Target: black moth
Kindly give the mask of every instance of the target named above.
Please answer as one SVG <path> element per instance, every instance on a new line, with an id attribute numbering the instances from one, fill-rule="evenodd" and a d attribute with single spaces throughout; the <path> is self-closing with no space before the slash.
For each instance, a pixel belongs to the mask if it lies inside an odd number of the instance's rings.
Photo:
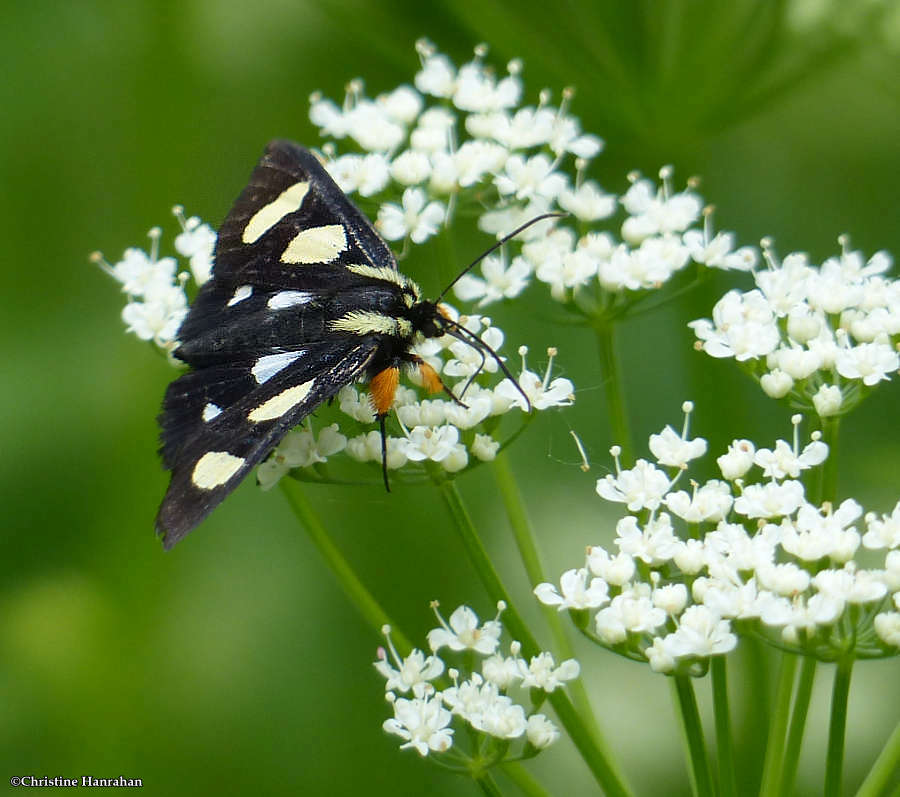
<path id="1" fill-rule="evenodd" d="M 381 425 L 383 466 L 386 487 L 384 419 L 391 406 L 401 369 L 418 368 L 428 390 L 444 388 L 437 373 L 410 351 L 415 341 L 448 333 L 496 356 L 480 339 L 442 314 L 438 303 L 424 299 L 418 285 L 398 271 L 394 255 L 363 214 L 344 195 L 314 155 L 293 142 L 278 139 L 269 144 L 218 233 L 212 278 L 202 286 L 180 329 L 175 356 L 192 368 L 168 387 L 160 415 L 162 460 L 172 477 L 155 522 L 167 550 L 201 522 L 279 442 L 289 430 L 350 382 L 369 381 L 374 408 Z"/>

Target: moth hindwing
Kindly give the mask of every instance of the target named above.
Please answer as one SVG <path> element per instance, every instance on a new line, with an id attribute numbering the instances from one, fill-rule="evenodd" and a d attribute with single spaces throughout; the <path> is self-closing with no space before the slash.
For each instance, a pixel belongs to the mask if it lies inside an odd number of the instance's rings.
<path id="1" fill-rule="evenodd" d="M 168 387 L 160 415 L 162 460 L 172 477 L 157 517 L 157 529 L 168 549 L 201 522 L 279 442 L 288 431 L 348 383 L 371 379 L 374 409 L 382 422 L 392 403 L 398 370 L 405 366 L 427 368 L 410 350 L 414 341 L 443 334 L 449 322 L 433 303 L 424 299 L 417 285 L 398 271 L 393 254 L 362 213 L 343 194 L 314 155 L 293 142 L 278 139 L 269 144 L 219 231 L 211 279 L 202 286 L 180 329 L 175 355 L 192 369 Z M 434 387 L 442 387 L 434 371 L 425 375 Z"/>

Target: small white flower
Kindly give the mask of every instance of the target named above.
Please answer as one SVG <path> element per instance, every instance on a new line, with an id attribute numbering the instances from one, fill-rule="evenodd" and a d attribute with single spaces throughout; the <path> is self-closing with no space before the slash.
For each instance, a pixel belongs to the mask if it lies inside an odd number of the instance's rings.
<path id="1" fill-rule="evenodd" d="M 688 598 L 687 587 L 681 583 L 674 583 L 653 590 L 652 597 L 652 601 L 655 606 L 665 611 L 668 615 L 673 616 L 680 614 L 684 609 L 687 604 Z"/>
<path id="2" fill-rule="evenodd" d="M 674 533 L 670 516 L 664 512 L 657 517 L 648 521 L 641 530 L 636 517 L 629 515 L 620 519 L 616 526 L 616 538 L 615 543 L 621 552 L 651 565 L 659 565 L 671 559 L 675 552 L 678 540 Z"/>
<path id="3" fill-rule="evenodd" d="M 832 569 L 819 571 L 812 579 L 813 583 L 820 593 L 848 603 L 859 604 L 877 601 L 884 597 L 887 593 L 887 587 L 883 582 L 873 577 L 871 572 L 866 570 L 858 570 L 854 567 L 848 566 L 839 570 Z"/>
<path id="4" fill-rule="evenodd" d="M 523 660 L 515 656 L 505 657 L 499 654 L 493 654 L 482 661 L 481 673 L 485 680 L 495 685 L 500 689 L 506 689 L 522 679 L 521 667 L 525 664 Z"/>
<path id="5" fill-rule="evenodd" d="M 666 622 L 666 614 L 664 610 L 654 606 L 650 598 L 646 596 L 636 596 L 623 593 L 613 599 L 609 607 L 602 609 L 595 617 L 595 628 L 601 639 L 608 644 L 617 644 L 623 642 L 629 633 L 641 634 L 653 633 Z"/>
<path id="6" fill-rule="evenodd" d="M 575 190 L 565 189 L 560 192 L 558 201 L 560 206 L 571 213 L 581 221 L 590 222 L 607 218 L 615 212 L 617 203 L 614 195 L 604 193 L 594 181 L 586 181 Z"/>
<path id="7" fill-rule="evenodd" d="M 328 457 L 346 449 L 348 439 L 338 431 L 338 423 L 320 429 L 318 440 L 309 429 L 292 430 L 286 435 L 266 460 L 257 469 L 257 480 L 262 490 L 270 490 L 290 469 L 305 467 L 326 461 Z"/>
<path id="8" fill-rule="evenodd" d="M 652 434 L 649 439 L 649 447 L 659 465 L 682 468 L 688 462 L 704 455 L 707 449 L 707 441 L 702 438 L 696 438 L 689 440 L 677 433 L 670 425 L 666 425 L 660 434 Z"/>
<path id="9" fill-rule="evenodd" d="M 122 259 L 110 268 L 111 275 L 122 284 L 122 291 L 133 297 L 142 297 L 147 293 L 158 294 L 173 286 L 177 265 L 174 258 L 169 257 L 158 260 L 137 248 L 127 248 Z"/>
<path id="10" fill-rule="evenodd" d="M 187 298 L 183 289 L 178 285 L 167 285 L 160 283 L 149 283 L 144 286 L 143 301 L 132 301 L 123 308 L 122 317 L 127 326 L 127 331 L 133 332 L 142 340 L 154 341 L 158 345 L 164 347 L 174 342 L 177 333 L 188 311 Z"/>
<path id="11" fill-rule="evenodd" d="M 399 240 L 408 236 L 413 242 L 418 244 L 423 242 L 436 233 L 445 218 L 446 212 L 444 205 L 436 201 L 428 202 L 425 192 L 419 188 L 406 188 L 402 197 L 402 207 L 392 203 L 385 203 L 379 210 L 376 226 L 387 240 Z"/>
<path id="12" fill-rule="evenodd" d="M 435 428 L 418 426 L 409 433 L 406 455 L 409 460 L 414 461 L 430 460 L 436 462 L 440 462 L 449 456 L 458 443 L 459 435 L 459 430 L 453 426 L 448 425 Z"/>
<path id="13" fill-rule="evenodd" d="M 440 696 L 410 699 L 400 698 L 393 701 L 394 712 L 395 716 L 385 721 L 383 727 L 386 732 L 397 735 L 406 740 L 400 749 L 412 747 L 422 756 L 426 756 L 429 751 L 444 752 L 451 747 L 453 730 L 448 727 L 452 718 L 452 714 L 443 707 Z"/>
<path id="14" fill-rule="evenodd" d="M 524 411 L 528 411 L 528 406 L 519 389 L 525 393 L 533 409 L 542 410 L 554 407 L 570 406 L 574 400 L 574 385 L 569 379 L 558 377 L 551 381 L 550 376 L 555 349 L 550 349 L 551 354 L 545 374 L 543 378 L 523 367 L 518 379 L 518 389 L 508 378 L 504 380 L 494 389 L 496 394 L 506 399 Z"/>
<path id="15" fill-rule="evenodd" d="M 669 637 L 663 638 L 659 637 L 655 637 L 652 644 L 643 651 L 647 658 L 649 665 L 653 671 L 662 673 L 671 672 L 674 668 L 676 663 L 675 658 L 669 651 L 669 646 L 666 641 Z"/>
<path id="16" fill-rule="evenodd" d="M 185 220 L 180 206 L 176 206 L 175 213 L 182 227 L 182 232 L 175 238 L 174 245 L 177 252 L 183 256 L 189 258 L 191 272 L 196 286 L 201 286 L 210 278 L 213 262 L 213 254 L 217 236 L 216 232 L 207 224 L 202 223 L 198 217 L 193 216 Z"/>
<path id="17" fill-rule="evenodd" d="M 843 399 L 842 393 L 839 387 L 832 385 L 823 384 L 813 396 L 812 399 L 816 411 L 820 417 L 829 417 L 837 414 L 840 410 Z"/>
<path id="18" fill-rule="evenodd" d="M 539 154 L 527 159 L 520 155 L 514 154 L 507 158 L 503 173 L 497 176 L 494 181 L 500 194 L 514 195 L 516 199 L 526 199 L 535 195 L 554 200 L 566 186 L 566 178 L 563 174 L 553 171 L 553 162 L 545 155 Z"/>
<path id="19" fill-rule="evenodd" d="M 782 398 L 790 393 L 794 386 L 794 380 L 788 373 L 778 368 L 776 368 L 760 377 L 760 385 L 766 394 L 770 397 L 776 399 Z"/>
<path id="20" fill-rule="evenodd" d="M 883 515 L 879 517 L 873 513 L 867 514 L 865 518 L 867 530 L 862 539 L 862 544 L 869 549 L 891 549 L 900 548 L 900 502 L 898 502 L 890 515 Z"/>
<path id="21" fill-rule="evenodd" d="M 716 461 L 725 479 L 732 481 L 742 477 L 748 472 L 753 465 L 755 453 L 755 447 L 751 441 L 744 439 L 732 441 L 726 453 L 718 457 Z"/>
<path id="22" fill-rule="evenodd" d="M 400 659 L 391 643 L 390 652 L 397 667 L 392 666 L 388 659 L 388 653 L 383 649 L 379 648 L 378 659 L 374 664 L 375 669 L 386 679 L 385 691 L 397 691 L 404 693 L 411 691 L 415 692 L 417 697 L 423 697 L 423 693 L 421 687 L 441 675 L 444 670 L 444 663 L 436 656 L 427 656 L 421 651 L 415 648 L 405 659 Z"/>
<path id="23" fill-rule="evenodd" d="M 597 481 L 596 490 L 599 496 L 609 501 L 624 503 L 631 512 L 646 509 L 654 510 L 658 508 L 670 486 L 670 481 L 665 472 L 643 459 L 639 459 L 632 469 L 618 471 L 617 476 L 608 475 Z"/>
<path id="24" fill-rule="evenodd" d="M 415 120 L 423 108 L 423 101 L 421 96 L 409 86 L 399 86 L 388 94 L 379 95 L 376 100 L 382 111 L 390 118 L 403 124 L 408 124 Z"/>
<path id="25" fill-rule="evenodd" d="M 503 258 L 499 256 L 487 256 L 481 263 L 482 279 L 470 274 L 463 275 L 454 286 L 454 292 L 462 301 L 473 301 L 477 299 L 479 307 L 507 298 L 515 298 L 527 287 L 531 271 L 530 263 L 521 256 L 514 258 L 507 269 Z"/>
<path id="26" fill-rule="evenodd" d="M 758 450 L 754 458 L 755 464 L 762 468 L 764 477 L 772 479 L 797 478 L 801 472 L 824 462 L 828 454 L 828 446 L 820 441 L 814 441 L 807 445 L 799 455 L 795 453 L 794 449 L 784 440 L 777 440 L 774 450 L 764 449 Z"/>
<path id="27" fill-rule="evenodd" d="M 552 583 L 542 583 L 535 587 L 534 593 L 539 600 L 546 605 L 555 606 L 561 611 L 572 609 L 589 609 L 598 608 L 608 602 L 608 584 L 601 578 L 589 578 L 586 568 L 568 570 L 560 577 L 560 592 Z"/>
<path id="28" fill-rule="evenodd" d="M 737 636 L 731 632 L 731 627 L 727 620 L 722 619 L 707 607 L 695 605 L 688 607 L 680 617 L 678 629 L 667 643 L 668 650 L 676 657 L 705 657 L 724 654 L 734 649 L 737 644 Z"/>
<path id="29" fill-rule="evenodd" d="M 425 153 L 413 150 L 408 150 L 401 153 L 390 163 L 390 175 L 398 183 L 409 186 L 421 183 L 428 179 L 431 173 L 431 162 Z"/>
<path id="30" fill-rule="evenodd" d="M 492 461 L 495 459 L 500 447 L 500 443 L 492 438 L 490 435 L 480 434 L 476 434 L 473 442 L 470 448 L 471 453 L 478 459 L 482 461 Z"/>
<path id="31" fill-rule="evenodd" d="M 743 493 L 735 499 L 734 508 L 736 512 L 749 518 L 771 518 L 790 515 L 797 510 L 803 501 L 804 489 L 801 482 L 794 480 L 788 480 L 781 483 L 773 482 L 762 484 L 750 485 L 744 488 Z"/>
<path id="32" fill-rule="evenodd" d="M 900 648 L 900 612 L 884 612 L 875 616 L 874 621 L 874 628 L 879 637 L 888 645 Z"/>
<path id="33" fill-rule="evenodd" d="M 616 556 L 611 556 L 604 548 L 597 546 L 590 546 L 588 550 L 587 564 L 590 572 L 613 586 L 622 586 L 631 581 L 635 574 L 636 568 L 633 558 L 625 553 L 621 553 Z"/>
<path id="34" fill-rule="evenodd" d="M 717 522 L 723 519 L 731 509 L 733 503 L 733 499 L 729 485 L 719 480 L 712 480 L 696 489 L 691 495 L 685 491 L 669 492 L 664 499 L 666 507 L 674 514 L 690 523 L 711 522 Z"/>
<path id="35" fill-rule="evenodd" d="M 520 670 L 523 688 L 538 688 L 549 694 L 569 681 L 577 678 L 580 672 L 579 663 L 574 659 L 567 660 L 556 666 L 552 654 L 548 652 L 542 652 L 531 659 L 527 666 L 524 661 L 520 660 Z"/>
<path id="36" fill-rule="evenodd" d="M 864 343 L 848 348 L 841 348 L 836 356 L 835 365 L 839 374 L 848 379 L 861 379 L 865 385 L 872 386 L 883 380 L 889 380 L 891 374 L 900 369 L 900 355 L 889 343 L 874 342 Z"/>
<path id="37" fill-rule="evenodd" d="M 531 744 L 538 749 L 545 749 L 555 742 L 560 736 L 560 732 L 556 726 L 543 714 L 533 714 L 528 719 L 526 731 L 526 737 Z"/>
<path id="38" fill-rule="evenodd" d="M 497 619 L 485 622 L 480 628 L 478 617 L 472 609 L 464 605 L 459 607 L 451 614 L 448 624 L 434 608 L 441 626 L 428 632 L 427 641 L 433 653 L 446 646 L 455 651 L 470 650 L 486 655 L 494 653 L 498 644 L 502 626 Z"/>

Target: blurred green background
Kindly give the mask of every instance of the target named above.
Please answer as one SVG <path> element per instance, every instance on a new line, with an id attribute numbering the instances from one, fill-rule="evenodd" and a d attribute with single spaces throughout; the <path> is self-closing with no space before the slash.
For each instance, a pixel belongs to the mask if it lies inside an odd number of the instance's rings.
<path id="1" fill-rule="evenodd" d="M 471 786 L 424 763 L 383 733 L 382 681 L 370 667 L 378 641 L 347 602 L 277 491 L 266 495 L 248 483 L 177 549 L 164 555 L 151 524 L 167 481 L 157 460 L 155 414 L 172 370 L 145 345 L 123 333 L 119 288 L 86 259 L 98 247 L 114 260 L 160 223 L 171 246 L 174 202 L 216 225 L 223 218 L 267 139 L 281 135 L 314 145 L 318 137 L 306 118 L 308 94 L 317 89 L 340 101 L 347 79 L 364 75 L 370 95 L 410 80 L 418 64 L 412 43 L 425 34 L 460 64 L 484 40 L 496 64 L 523 55 L 530 102 L 541 87 L 577 86 L 573 112 L 608 144 L 594 172 L 608 190 L 623 191 L 627 171 L 675 164 L 679 183 L 697 173 L 720 228 L 733 229 L 744 244 L 772 234 L 779 252 L 807 249 L 816 263 L 837 251 L 836 236 L 846 231 L 867 256 L 879 248 L 900 252 L 898 185 L 900 174 L 900 20 L 895 3 L 724 1 L 569 2 L 553 8 L 537 1 L 461 0 L 450 3 L 259 0 L 34 0 L 3 4 L 0 93 L 0 223 L 4 232 L 3 366 L 0 387 L 3 511 L 0 606 L 0 775 L 141 777 L 149 792 L 163 794 L 470 794 Z M 606 472 L 609 439 L 597 362 L 588 333 L 552 325 L 546 294 L 538 288 L 492 313 L 511 341 L 560 348 L 559 363 L 579 389 L 576 407 L 541 417 L 514 449 L 514 464 L 553 576 L 579 560 L 584 545 L 611 539 L 610 515 L 593 492 L 594 480 Z M 439 597 L 447 611 L 465 600 L 484 616 L 492 613 L 433 494 L 428 489 L 309 488 L 308 495 L 365 581 L 414 639 L 432 626 L 427 601 Z M 766 441 L 789 434 L 788 410 L 768 400 L 732 366 L 694 353 L 686 321 L 706 314 L 731 281 L 720 278 L 655 315 L 625 325 L 620 346 L 636 440 L 679 418 L 683 399 L 696 401 L 695 429 L 718 451 L 734 435 Z M 641 793 L 687 794 L 688 787 L 666 681 L 601 651 L 578 646 L 602 727 Z M 898 380 L 884 386 L 844 425 L 840 490 L 872 510 L 890 511 L 899 496 Z M 895 723 L 898 667 L 896 661 L 860 664 L 851 693 L 847 783 L 856 784 Z M 516 595 L 536 617 L 487 468 L 461 479 L 460 487 Z M 561 745 L 534 762 L 534 769 L 557 794 L 593 794 L 592 782 L 572 751 Z M 824 667 L 817 687 L 799 794 L 819 793 L 830 668 Z M 428 261 L 415 253 L 405 266 L 432 294 L 438 288 Z M 591 473 L 582 475 L 567 431 L 577 429 L 595 462 Z M 737 710 L 746 775 L 752 779 L 757 745 Z M 733 679 L 738 708 L 766 686 Z M 472 234 L 457 249 L 476 254 L 487 241 Z"/>

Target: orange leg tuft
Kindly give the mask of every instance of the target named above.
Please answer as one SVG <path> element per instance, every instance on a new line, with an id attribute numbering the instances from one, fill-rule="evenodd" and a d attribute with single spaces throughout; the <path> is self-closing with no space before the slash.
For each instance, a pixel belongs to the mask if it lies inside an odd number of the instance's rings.
<path id="1" fill-rule="evenodd" d="M 418 363 L 418 370 L 424 386 L 429 393 L 437 393 L 445 388 L 438 374 L 433 367 L 421 360 Z"/>
<path id="2" fill-rule="evenodd" d="M 399 380 L 399 368 L 391 367 L 383 370 L 374 376 L 370 384 L 370 391 L 373 407 L 377 415 L 383 416 L 388 413 L 393 403 Z"/>

